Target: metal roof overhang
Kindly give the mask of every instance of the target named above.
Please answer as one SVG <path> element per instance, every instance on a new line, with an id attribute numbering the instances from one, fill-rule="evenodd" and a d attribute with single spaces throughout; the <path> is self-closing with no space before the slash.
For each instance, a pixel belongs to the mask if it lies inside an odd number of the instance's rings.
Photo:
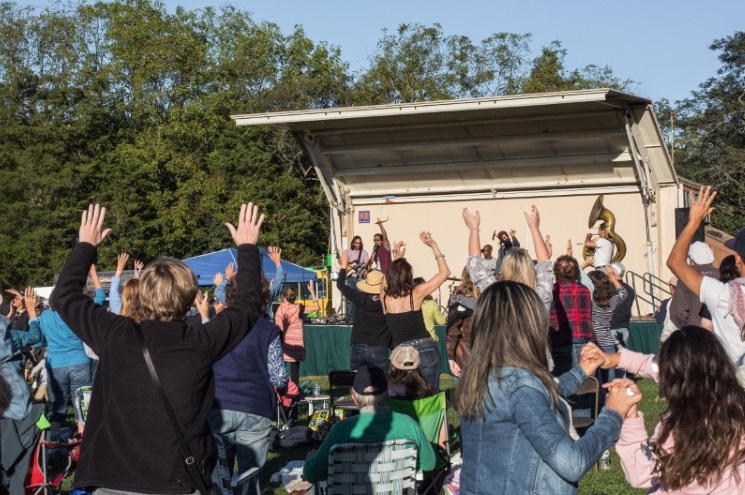
<path id="1" fill-rule="evenodd" d="M 650 100 L 609 89 L 591 90 L 362 107 L 336 108 L 232 116 L 237 125 L 271 125 L 290 130 L 308 153 L 331 204 L 342 212 L 349 211 L 352 205 L 379 202 L 383 196 L 396 196 L 397 201 L 424 201 L 521 195 L 578 194 L 592 187 L 592 193 L 637 190 L 654 203 L 658 185 L 677 182 Z"/>

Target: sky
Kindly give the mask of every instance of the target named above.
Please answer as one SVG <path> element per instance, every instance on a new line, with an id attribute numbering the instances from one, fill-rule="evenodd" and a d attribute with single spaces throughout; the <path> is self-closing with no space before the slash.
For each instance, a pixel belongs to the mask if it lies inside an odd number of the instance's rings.
<path id="1" fill-rule="evenodd" d="M 623 2 L 572 0 L 562 2 L 542 0 L 501 2 L 496 0 L 463 0 L 459 2 L 436 0 L 390 0 L 364 1 L 319 0 L 313 1 L 279 0 L 164 0 L 169 12 L 180 6 L 191 9 L 230 4 L 252 13 L 255 21 L 269 21 L 275 23 L 288 35 L 295 25 L 302 25 L 308 37 L 316 42 L 325 41 L 340 47 L 342 55 L 352 70 L 364 68 L 385 28 L 392 32 L 403 23 L 441 24 L 446 35 L 465 35 L 476 43 L 497 32 L 529 33 L 533 35 L 532 52 L 534 56 L 553 40 L 559 40 L 568 51 L 564 66 L 573 70 L 591 64 L 611 67 L 618 78 L 634 80 L 639 84 L 632 89 L 635 94 L 655 100 L 666 98 L 672 102 L 688 97 L 702 82 L 715 75 L 720 65 L 716 53 L 708 49 L 711 43 L 745 28 L 745 0 L 711 0 L 707 5 L 700 0 L 627 0 Z M 43 6 L 53 4 L 48 0 L 16 0 L 18 4 Z"/>

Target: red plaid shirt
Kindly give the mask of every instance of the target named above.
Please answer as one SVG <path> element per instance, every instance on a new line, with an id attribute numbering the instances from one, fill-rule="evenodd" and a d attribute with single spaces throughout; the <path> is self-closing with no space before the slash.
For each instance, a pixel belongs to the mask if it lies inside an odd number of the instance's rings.
<path id="1" fill-rule="evenodd" d="M 550 328 L 551 342 L 553 347 L 570 345 L 575 339 L 596 340 L 595 334 L 592 327 L 592 297 L 588 288 L 576 281 L 561 279 L 554 284 L 553 291 L 553 298 L 550 310 Z"/>

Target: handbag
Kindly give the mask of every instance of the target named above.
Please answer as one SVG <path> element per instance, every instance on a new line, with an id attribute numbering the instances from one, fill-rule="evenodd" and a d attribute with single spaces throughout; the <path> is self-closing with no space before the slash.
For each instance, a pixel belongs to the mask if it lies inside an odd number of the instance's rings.
<path id="1" fill-rule="evenodd" d="M 208 490 L 198 471 L 195 459 L 191 453 L 187 443 L 179 426 L 172 408 L 162 388 L 159 378 L 155 369 L 145 340 L 140 325 L 135 325 L 136 332 L 141 345 L 143 355 L 146 363 L 153 383 L 169 419 L 179 444 L 179 449 L 188 472 L 196 488 L 201 495 L 209 495 L 214 492 Z"/>

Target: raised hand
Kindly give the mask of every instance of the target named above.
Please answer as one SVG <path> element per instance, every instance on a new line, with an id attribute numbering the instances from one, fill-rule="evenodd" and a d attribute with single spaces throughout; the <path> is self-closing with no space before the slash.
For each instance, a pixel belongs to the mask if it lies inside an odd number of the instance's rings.
<path id="1" fill-rule="evenodd" d="M 569 239 L 567 245 L 566 255 L 572 257 L 573 257 L 573 248 L 572 244 L 571 239 Z"/>
<path id="2" fill-rule="evenodd" d="M 117 263 L 115 275 L 117 277 L 121 277 L 124 270 L 129 259 L 129 253 L 120 253 L 117 257 Z"/>
<path id="3" fill-rule="evenodd" d="M 83 211 L 81 219 L 81 223 L 79 231 L 78 241 L 88 243 L 97 246 L 110 234 L 111 229 L 102 230 L 105 218 L 106 208 L 102 207 L 98 204 L 90 204 L 88 209 Z"/>
<path id="4" fill-rule="evenodd" d="M 480 226 L 480 215 L 477 209 L 473 214 L 469 212 L 468 208 L 464 208 L 462 211 L 462 215 L 465 223 L 469 230 L 478 230 Z"/>
<path id="5" fill-rule="evenodd" d="M 509 233 L 510 238 L 514 238 L 516 234 L 516 231 L 513 229 L 511 229 Z"/>
<path id="6" fill-rule="evenodd" d="M 544 242 L 545 243 L 548 253 L 549 260 L 551 258 L 552 258 L 553 253 L 553 249 L 552 244 L 550 240 L 550 235 L 546 234 Z"/>
<path id="7" fill-rule="evenodd" d="M 605 354 L 595 343 L 588 343 L 582 348 L 579 362 L 578 363 L 587 376 L 592 376 L 595 372 L 605 361 Z"/>
<path id="8" fill-rule="evenodd" d="M 394 243 L 394 249 L 393 253 L 395 259 L 403 258 L 405 255 L 406 251 L 406 247 L 404 242 L 402 241 L 398 241 Z"/>
<path id="9" fill-rule="evenodd" d="M 24 294 L 24 305 L 29 317 L 33 318 L 37 316 L 36 312 L 37 300 L 38 302 L 37 295 L 33 287 L 26 287 Z"/>
<path id="10" fill-rule="evenodd" d="M 421 241 L 426 245 L 431 247 L 432 246 L 436 244 L 435 240 L 432 237 L 430 232 L 421 231 L 420 236 L 419 236 Z"/>
<path id="11" fill-rule="evenodd" d="M 711 186 L 703 186 L 699 191 L 698 198 L 694 198 L 693 190 L 689 192 L 689 205 L 690 203 L 689 219 L 688 223 L 697 226 L 701 224 L 714 209 L 711 205 L 717 194 L 717 192 L 713 190 Z"/>
<path id="12" fill-rule="evenodd" d="M 349 256 L 347 250 L 345 249 L 341 255 L 339 259 L 340 267 L 346 270 L 349 266 Z"/>
<path id="13" fill-rule="evenodd" d="M 281 250 L 279 247 L 273 246 L 269 246 L 267 249 L 270 259 L 274 262 L 275 266 L 279 267 L 281 264 Z"/>
<path id="14" fill-rule="evenodd" d="M 233 279 L 236 273 L 235 266 L 236 265 L 232 262 L 227 265 L 225 274 L 225 278 L 229 281 Z"/>
<path id="15" fill-rule="evenodd" d="M 208 296 L 207 291 L 197 291 L 195 299 L 194 304 L 203 320 L 209 318 L 209 300 Z"/>
<path id="16" fill-rule="evenodd" d="M 388 221 L 388 217 L 387 216 L 385 220 L 381 220 L 380 218 L 377 218 L 375 223 L 378 225 L 379 225 Z"/>
<path id="17" fill-rule="evenodd" d="M 535 205 L 531 205 L 530 211 L 525 211 L 524 213 L 527 223 L 530 228 L 540 228 L 540 216 L 537 208 Z M 510 231 L 510 236 L 514 235 L 514 230 Z"/>
<path id="18" fill-rule="evenodd" d="M 316 298 L 315 289 L 315 285 L 313 281 L 309 281 L 308 284 L 308 289 L 312 299 L 315 300 Z"/>
<path id="19" fill-rule="evenodd" d="M 223 280 L 223 276 L 222 273 L 217 272 L 213 278 L 213 283 L 216 287 L 217 286 L 221 284 Z"/>
<path id="20" fill-rule="evenodd" d="M 134 278 L 139 278 L 140 273 L 144 266 L 144 263 L 140 260 L 135 260 L 134 265 Z"/>
<path id="21" fill-rule="evenodd" d="M 259 236 L 260 230 L 264 220 L 264 214 L 259 215 L 259 211 L 258 207 L 252 203 L 242 204 L 240 209 L 237 227 L 228 222 L 225 223 L 237 247 L 243 244 L 256 244 Z"/>

